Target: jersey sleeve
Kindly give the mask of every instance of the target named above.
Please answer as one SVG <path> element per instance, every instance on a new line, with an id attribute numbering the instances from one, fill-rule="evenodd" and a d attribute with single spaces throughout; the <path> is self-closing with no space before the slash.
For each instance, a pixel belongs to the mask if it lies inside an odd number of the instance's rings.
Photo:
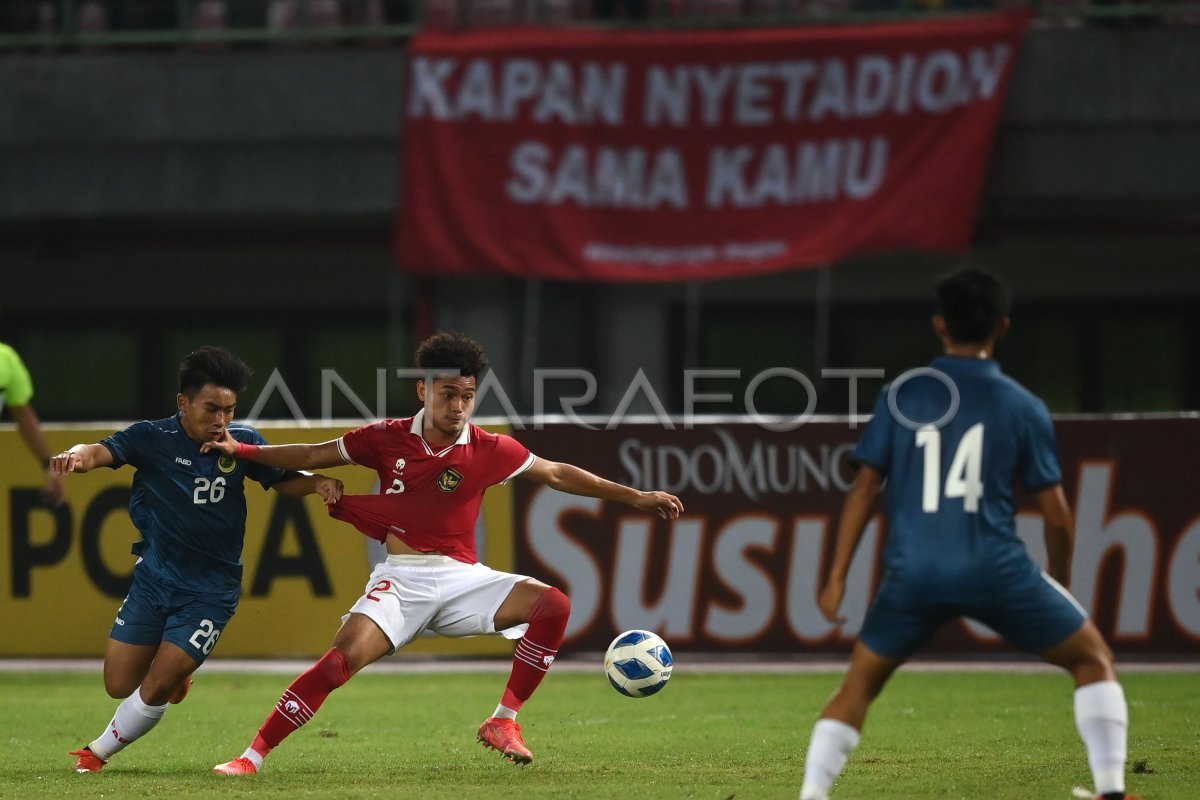
<path id="1" fill-rule="evenodd" d="M 31 377 L 25 365 L 15 350 L 7 346 L 0 346 L 0 390 L 7 405 L 14 406 L 22 406 L 27 404 L 31 401 L 33 394 L 33 386 Z"/>
<path id="2" fill-rule="evenodd" d="M 1026 422 L 1026 436 L 1019 464 L 1019 475 L 1022 483 L 1027 490 L 1037 492 L 1062 482 L 1061 467 L 1058 458 L 1052 419 L 1043 401 L 1035 400 L 1030 406 Z"/>
<path id="3" fill-rule="evenodd" d="M 264 489 L 268 489 L 287 475 L 288 471 L 283 469 L 264 465 L 254 461 L 246 460 L 248 465 L 246 475 L 262 485 Z M 246 426 L 230 432 L 239 442 L 261 446 L 269 444 L 264 436 L 256 429 Z"/>
<path id="4" fill-rule="evenodd" d="M 492 484 L 504 484 L 530 467 L 536 457 L 522 444 L 510 436 L 500 434 L 497 438 L 494 454 L 494 461 L 491 473 L 493 477 Z"/>
<path id="5" fill-rule="evenodd" d="M 881 391 L 875 405 L 872 417 L 855 448 L 852 461 L 861 464 L 867 464 L 886 476 L 891 453 L 892 433 L 894 423 L 888 404 L 889 387 L 885 386 Z"/>
<path id="6" fill-rule="evenodd" d="M 386 424 L 384 420 L 359 427 L 346 433 L 338 439 L 338 450 L 346 462 L 377 469 L 379 441 Z"/>
<path id="7" fill-rule="evenodd" d="M 99 444 L 107 448 L 113 456 L 113 462 L 110 466 L 115 469 L 127 464 L 137 468 L 141 468 L 142 458 L 148 438 L 152 431 L 151 422 L 143 421 L 132 425 L 126 428 L 100 440 Z"/>

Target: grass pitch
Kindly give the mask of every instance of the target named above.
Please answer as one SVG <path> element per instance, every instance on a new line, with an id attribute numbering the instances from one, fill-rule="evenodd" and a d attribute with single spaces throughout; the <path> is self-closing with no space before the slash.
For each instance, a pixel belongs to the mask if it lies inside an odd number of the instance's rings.
<path id="1" fill-rule="evenodd" d="M 292 677 L 199 671 L 191 695 L 150 734 L 117 756 L 101 774 L 75 775 L 68 753 L 97 736 L 117 704 L 104 695 L 100 674 L 0 673 L 0 705 L 4 734 L 0 798 L 341 798 L 649 798 L 790 798 L 798 796 L 808 735 L 822 705 L 841 677 L 834 674 L 777 674 L 689 673 L 683 663 L 664 692 L 639 701 L 619 696 L 597 675 L 553 671 L 521 716 L 527 742 L 537 757 L 533 766 L 517 768 L 474 742 L 478 726 L 494 707 L 506 679 L 501 674 L 362 674 L 333 694 L 315 718 L 273 753 L 263 774 L 246 779 L 211 775 L 211 766 L 240 754 Z M 927 673 L 901 672 L 876 702 L 861 745 L 835 788 L 835 800 L 915 798 L 1067 799 L 1073 786 L 1091 786 L 1085 753 L 1073 726 L 1071 685 L 1065 674 Z M 1196 674 L 1128 673 L 1123 675 L 1131 716 L 1129 789 L 1152 800 L 1194 800 L 1200 796 L 1200 675 Z"/>

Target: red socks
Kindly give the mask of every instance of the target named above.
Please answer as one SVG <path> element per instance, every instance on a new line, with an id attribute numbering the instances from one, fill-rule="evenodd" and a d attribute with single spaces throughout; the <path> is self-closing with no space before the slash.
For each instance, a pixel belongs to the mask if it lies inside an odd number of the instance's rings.
<path id="1" fill-rule="evenodd" d="M 331 692 L 348 681 L 352 673 L 343 652 L 333 647 L 314 665 L 294 681 L 283 694 L 257 735 L 251 747 L 264 757 L 285 738 L 312 718 Z"/>
<path id="2" fill-rule="evenodd" d="M 530 612 L 527 631 L 516 647 L 512 671 L 501 702 L 506 707 L 518 711 L 538 686 L 552 663 L 563 639 L 570 611 L 570 600 L 558 588 L 550 588 L 539 597 Z M 344 653 L 333 647 L 314 665 L 288 687 L 263 725 L 250 747 L 264 757 L 289 735 L 312 718 L 332 691 L 347 682 L 352 674 Z"/>
<path id="3" fill-rule="evenodd" d="M 502 706 L 518 711 L 540 683 L 552 663 L 563 639 L 570 611 L 570 602 L 566 595 L 555 587 L 543 592 L 531 610 L 528 621 L 529 626 L 523 638 L 518 642 L 514 655 L 512 672 L 501 701 Z"/>

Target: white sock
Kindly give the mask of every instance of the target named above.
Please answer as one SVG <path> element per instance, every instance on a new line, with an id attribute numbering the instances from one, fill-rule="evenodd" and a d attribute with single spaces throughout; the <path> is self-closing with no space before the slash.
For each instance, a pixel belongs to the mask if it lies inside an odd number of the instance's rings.
<path id="1" fill-rule="evenodd" d="M 814 727 L 805 762 L 805 776 L 799 800 L 826 800 L 834 782 L 841 773 L 850 755 L 860 742 L 860 733 L 848 724 L 833 719 L 820 719 Z"/>
<path id="2" fill-rule="evenodd" d="M 256 768 L 260 771 L 262 770 L 265 758 L 262 754 L 259 753 L 250 746 L 241 756 L 253 762 Z"/>
<path id="3" fill-rule="evenodd" d="M 1097 795 L 1125 790 L 1125 767 L 1127 756 L 1128 709 L 1122 687 L 1115 681 L 1101 681 L 1077 688 L 1074 697 L 1074 707 L 1077 729 L 1085 744 Z"/>
<path id="4" fill-rule="evenodd" d="M 149 706 L 141 700 L 139 687 L 120 704 L 104 733 L 89 745 L 92 752 L 102 759 L 107 760 L 130 744 L 150 731 L 163 716 L 167 708 L 167 703 L 160 706 Z"/>
<path id="5" fill-rule="evenodd" d="M 506 718 L 515 720 L 518 714 L 517 710 L 512 709 L 500 703 L 492 715 L 495 718 Z"/>

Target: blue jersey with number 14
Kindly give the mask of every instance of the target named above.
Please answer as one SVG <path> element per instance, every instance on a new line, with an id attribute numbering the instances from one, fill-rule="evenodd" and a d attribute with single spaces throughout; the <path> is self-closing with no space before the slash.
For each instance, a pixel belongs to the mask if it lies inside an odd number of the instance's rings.
<path id="1" fill-rule="evenodd" d="M 168 584 L 186 590 L 235 600 L 239 596 L 242 573 L 241 557 L 246 525 L 245 477 L 253 478 L 266 488 L 281 479 L 286 472 L 213 452 L 201 454 L 200 445 L 186 434 L 179 414 L 165 419 L 139 422 L 100 441 L 113 454 L 113 469 L 128 464 L 135 467 L 129 516 L 143 537 L 139 551 L 141 566 Z M 261 445 L 267 443 L 255 428 L 242 425 L 231 425 L 228 431 L 240 442 Z"/>
<path id="2" fill-rule="evenodd" d="M 887 478 L 886 493 L 888 526 L 885 561 L 890 571 L 968 589 L 982 569 L 1009 558 L 1027 557 L 1015 530 L 1014 481 L 1035 492 L 1059 483 L 1061 476 L 1050 415 L 1044 403 L 1014 380 L 1003 374 L 994 360 L 945 356 L 935 359 L 929 369 L 914 371 L 882 390 L 873 417 L 856 448 L 855 459 L 879 470 Z"/>

